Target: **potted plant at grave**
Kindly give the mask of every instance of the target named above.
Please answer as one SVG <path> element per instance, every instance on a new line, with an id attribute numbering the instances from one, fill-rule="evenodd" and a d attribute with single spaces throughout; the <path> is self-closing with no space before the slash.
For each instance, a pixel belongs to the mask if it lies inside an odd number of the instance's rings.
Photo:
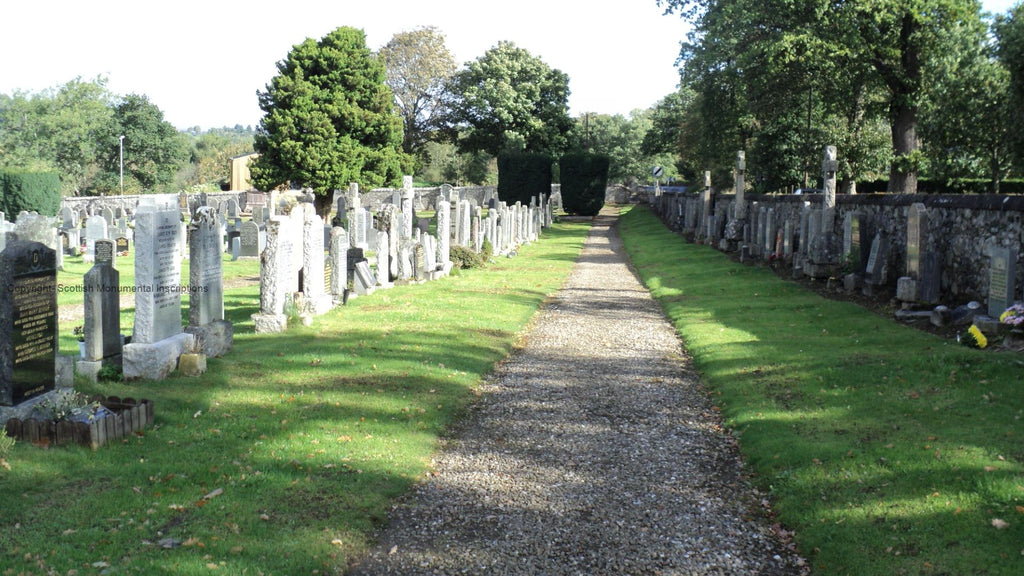
<path id="1" fill-rule="evenodd" d="M 77 338 L 78 342 L 79 349 L 80 355 L 83 359 L 85 356 L 85 345 L 84 328 L 83 324 L 78 326 L 74 327 L 73 332 Z"/>

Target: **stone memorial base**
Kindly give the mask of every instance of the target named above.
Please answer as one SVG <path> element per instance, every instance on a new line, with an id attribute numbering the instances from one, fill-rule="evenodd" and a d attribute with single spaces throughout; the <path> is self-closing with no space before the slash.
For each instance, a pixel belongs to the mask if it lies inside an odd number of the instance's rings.
<path id="1" fill-rule="evenodd" d="M 257 313 L 251 316 L 254 322 L 254 329 L 256 333 L 277 333 L 284 332 L 287 328 L 288 320 L 286 315 L 268 314 Z"/>
<path id="2" fill-rule="evenodd" d="M 201 326 L 194 326 L 190 325 L 185 328 L 185 332 L 195 337 L 198 350 L 208 357 L 222 357 L 233 349 L 233 324 L 226 320 L 217 320 Z"/>
<path id="3" fill-rule="evenodd" d="M 126 344 L 123 349 L 123 374 L 126 381 L 139 379 L 162 380 L 177 368 L 178 360 L 181 354 L 193 350 L 195 345 L 195 337 L 188 333 L 182 333 L 151 344 L 135 343 Z"/>
<path id="4" fill-rule="evenodd" d="M 804 269 L 804 273 L 808 275 L 809 277 L 817 279 L 822 279 L 831 277 L 833 272 L 838 267 L 838 263 L 828 263 L 806 262 Z"/>
<path id="5" fill-rule="evenodd" d="M 353 283 L 355 295 L 368 295 L 372 294 L 375 290 L 375 286 L 366 284 L 360 278 L 356 277 Z"/>
<path id="6" fill-rule="evenodd" d="M 80 375 L 83 375 L 93 382 L 97 382 L 99 373 L 102 368 L 107 365 L 116 365 L 123 366 L 123 357 L 120 355 L 96 361 L 91 361 L 82 359 L 78 360 L 74 363 L 74 372 Z"/>
<path id="7" fill-rule="evenodd" d="M 75 392 L 71 386 L 59 387 L 47 392 L 31 398 L 13 406 L 0 406 L 0 428 L 3 428 L 7 421 L 14 418 L 25 419 L 29 417 L 32 413 L 34 408 L 40 403 L 48 401 L 51 403 L 56 404 L 71 397 Z"/>
<path id="8" fill-rule="evenodd" d="M 314 316 L 324 315 L 334 308 L 334 298 L 330 295 L 322 295 L 310 298 L 303 298 L 300 309 L 302 313 Z"/>

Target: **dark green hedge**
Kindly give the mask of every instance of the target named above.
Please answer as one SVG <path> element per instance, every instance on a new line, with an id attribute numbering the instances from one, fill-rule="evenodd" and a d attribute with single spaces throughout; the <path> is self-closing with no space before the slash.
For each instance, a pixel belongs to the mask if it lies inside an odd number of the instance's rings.
<path id="1" fill-rule="evenodd" d="M 607 155 L 587 153 L 570 153 L 562 157 L 560 161 L 562 206 L 566 213 L 587 216 L 597 215 L 604 204 L 610 163 Z"/>
<path id="2" fill-rule="evenodd" d="M 528 206 L 532 197 L 550 193 L 552 180 L 552 157 L 545 154 L 521 152 L 506 152 L 499 155 L 497 160 L 498 168 L 498 182 L 497 191 L 499 199 L 511 205 L 518 201 Z"/>
<path id="3" fill-rule="evenodd" d="M 55 216 L 59 210 L 61 199 L 59 175 L 51 172 L 38 173 L 14 171 L 0 171 L 0 211 L 4 212 L 9 220 L 13 220 L 22 211 L 37 212 L 42 215 Z"/>

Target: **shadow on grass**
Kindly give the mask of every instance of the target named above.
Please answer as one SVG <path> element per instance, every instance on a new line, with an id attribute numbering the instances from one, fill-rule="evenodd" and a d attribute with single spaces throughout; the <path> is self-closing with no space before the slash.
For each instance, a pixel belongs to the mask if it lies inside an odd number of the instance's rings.
<path id="1" fill-rule="evenodd" d="M 683 338 L 726 421 L 735 432 L 760 486 L 771 493 L 781 520 L 797 532 L 799 545 L 822 573 L 890 574 L 895 573 L 968 573 L 1013 574 L 1019 567 L 1020 542 L 1024 540 L 1024 523 L 1015 522 L 1000 531 L 992 527 L 993 519 L 1018 518 L 1024 499 L 1024 452 L 1019 445 L 1024 399 L 1018 392 L 1019 360 L 1014 354 L 971 350 L 882 318 L 852 304 L 828 300 L 781 280 L 766 269 L 737 263 L 709 247 L 689 244 L 671 233 L 644 208 L 636 208 L 623 218 L 623 233 L 633 261 Z"/>

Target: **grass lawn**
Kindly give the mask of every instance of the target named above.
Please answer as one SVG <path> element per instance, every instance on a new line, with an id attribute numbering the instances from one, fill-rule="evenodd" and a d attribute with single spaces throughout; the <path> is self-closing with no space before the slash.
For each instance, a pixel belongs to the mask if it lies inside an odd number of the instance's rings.
<path id="1" fill-rule="evenodd" d="M 224 358 L 210 359 L 208 372 L 200 378 L 173 377 L 160 382 L 76 384 L 82 392 L 152 399 L 156 410 L 156 426 L 119 444 L 92 451 L 78 446 L 43 449 L 21 442 L 6 457 L 11 469 L 0 468 L 0 574 L 277 575 L 336 574 L 367 547 L 393 501 L 426 475 L 439 437 L 474 397 L 481 378 L 510 352 L 540 304 L 561 286 L 583 245 L 589 224 L 564 223 L 547 230 L 540 241 L 522 249 L 516 258 L 496 258 L 492 264 L 428 284 L 398 287 L 355 299 L 304 327 L 297 326 L 282 334 L 254 334 L 250 315 L 258 309 L 258 285 L 225 290 L 226 315 L 235 326 L 235 350 Z M 225 276 L 254 274 L 254 261 L 225 262 Z M 68 262 L 60 282 L 71 282 L 87 268 Z M 76 348 L 70 328 L 62 326 L 61 351 Z M 122 284 L 131 284 L 126 258 L 118 259 Z"/>
<path id="2" fill-rule="evenodd" d="M 1024 574 L 1024 356 L 1017 353 L 974 350 L 901 325 L 848 303 L 827 300 L 779 278 L 766 268 L 739 264 L 712 248 L 688 243 L 666 229 L 645 207 L 634 207 L 624 214 L 620 226 L 628 250 L 643 279 L 676 326 L 743 453 L 754 483 L 769 493 L 779 521 L 796 535 L 794 540 L 816 574 L 895 575 Z"/>

